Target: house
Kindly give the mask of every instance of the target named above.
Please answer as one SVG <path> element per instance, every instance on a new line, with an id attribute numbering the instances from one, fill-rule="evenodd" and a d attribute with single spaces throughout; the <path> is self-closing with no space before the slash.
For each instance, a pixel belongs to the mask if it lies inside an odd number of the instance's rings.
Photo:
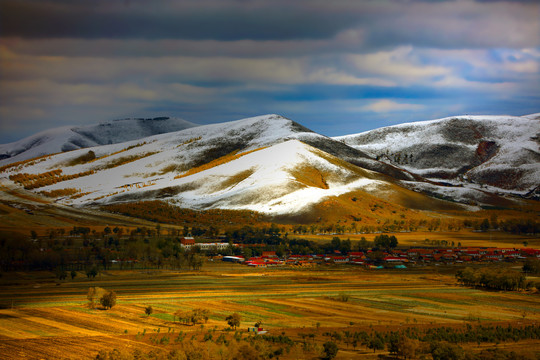
<path id="1" fill-rule="evenodd" d="M 261 327 L 248 327 L 248 332 L 252 332 L 257 334 L 258 335 L 262 335 L 267 333 L 269 332 Z"/>
<path id="2" fill-rule="evenodd" d="M 180 239 L 181 245 L 182 247 L 186 249 L 190 249 L 191 247 L 195 245 L 195 239 L 192 237 L 183 237 Z"/>
<path id="3" fill-rule="evenodd" d="M 535 257 L 540 257 L 540 250 L 538 249 L 526 248 L 522 248 L 521 251 L 522 255 L 528 257 L 537 256 Z"/>
<path id="4" fill-rule="evenodd" d="M 403 258 L 391 256 L 388 256 L 383 259 L 386 262 L 407 262 L 408 260 Z"/>
<path id="5" fill-rule="evenodd" d="M 266 267 L 266 264 L 262 258 L 250 258 L 250 259 L 245 261 L 244 264 L 251 267 Z"/>
<path id="6" fill-rule="evenodd" d="M 213 250 L 215 251 L 220 250 L 224 250 L 228 248 L 230 246 L 229 243 L 215 242 L 211 242 L 213 243 L 198 243 L 194 245 L 197 246 L 202 250 L 204 251 Z"/>
<path id="7" fill-rule="evenodd" d="M 433 257 L 434 250 L 432 249 L 426 249 L 418 248 L 416 249 L 410 249 L 406 251 L 409 258 L 429 258 Z"/>
<path id="8" fill-rule="evenodd" d="M 327 261 L 333 262 L 336 264 L 344 264 L 349 262 L 349 258 L 348 257 L 340 256 L 333 256 L 328 258 L 329 260 Z"/>

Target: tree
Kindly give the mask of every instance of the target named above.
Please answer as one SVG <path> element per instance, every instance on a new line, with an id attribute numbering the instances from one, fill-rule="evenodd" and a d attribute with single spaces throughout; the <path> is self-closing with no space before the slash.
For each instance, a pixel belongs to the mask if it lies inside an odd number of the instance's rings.
<path id="1" fill-rule="evenodd" d="M 339 350 L 337 344 L 331 341 L 329 341 L 323 344 L 323 359 L 327 359 L 329 360 L 335 358 Z"/>
<path id="2" fill-rule="evenodd" d="M 148 317 L 149 316 L 153 313 L 153 310 L 152 305 L 151 307 L 150 305 L 146 307 L 145 309 L 145 313 Z"/>
<path id="3" fill-rule="evenodd" d="M 480 226 L 480 230 L 485 232 L 485 231 L 489 230 L 490 226 L 490 223 L 488 219 L 484 219 L 481 223 Z"/>
<path id="4" fill-rule="evenodd" d="M 189 253 L 187 257 L 188 264 L 190 268 L 194 270 L 198 270 L 202 268 L 204 262 L 204 258 L 202 255 L 195 253 Z"/>
<path id="5" fill-rule="evenodd" d="M 241 317 L 238 313 L 234 313 L 226 317 L 225 320 L 226 320 L 228 325 L 234 329 L 236 329 L 239 325 L 240 327 Z"/>
<path id="6" fill-rule="evenodd" d="M 375 237 L 374 242 L 375 246 L 381 248 L 387 248 L 385 249 L 393 248 L 397 247 L 398 243 L 397 239 L 394 235 L 390 236 L 385 234 L 382 234 Z"/>
<path id="7" fill-rule="evenodd" d="M 540 274 L 540 259 L 531 258 L 527 258 L 522 268 L 523 272 L 533 274 Z"/>
<path id="8" fill-rule="evenodd" d="M 174 318 L 172 319 L 178 318 L 178 321 L 183 323 L 185 324 L 189 324 L 191 320 L 191 316 L 190 312 L 182 311 L 184 310 L 179 309 L 173 314 Z"/>
<path id="9" fill-rule="evenodd" d="M 462 349 L 457 345 L 453 345 L 448 343 L 442 342 L 437 342 L 430 345 L 430 351 L 434 360 L 460 360 L 464 358 L 464 353 Z"/>
<path id="10" fill-rule="evenodd" d="M 256 360 L 260 359 L 258 350 L 254 348 L 254 347 L 247 343 L 245 343 L 238 347 L 238 348 L 235 355 L 234 355 L 233 359 L 238 360 Z"/>
<path id="11" fill-rule="evenodd" d="M 99 287 L 90 287 L 87 294 L 88 304 L 89 308 L 95 308 L 96 304 L 96 301 L 101 298 L 101 297 L 105 292 L 105 290 Z"/>
<path id="12" fill-rule="evenodd" d="M 339 250 L 339 249 L 341 245 L 341 241 L 339 237 L 333 237 L 331 241 L 331 245 L 333 250 Z"/>
<path id="13" fill-rule="evenodd" d="M 55 273 L 56 277 L 60 280 L 65 280 L 67 276 L 67 273 L 63 268 L 59 267 L 55 270 Z"/>
<path id="14" fill-rule="evenodd" d="M 100 297 L 100 302 L 103 307 L 105 307 L 105 309 L 110 309 L 114 306 L 116 305 L 116 293 L 113 291 L 109 291 L 102 295 L 101 299 Z"/>
<path id="15" fill-rule="evenodd" d="M 98 274 L 98 270 L 96 266 L 92 266 L 94 267 L 87 269 L 86 274 L 88 278 L 95 278 Z"/>
<path id="16" fill-rule="evenodd" d="M 204 309 L 196 309 L 189 311 L 177 310 L 174 314 L 174 318 L 178 317 L 179 321 L 187 325 L 193 325 L 198 323 L 207 322 L 209 317 L 209 311 Z"/>
<path id="17" fill-rule="evenodd" d="M 418 340 L 408 338 L 408 337 L 403 336 L 398 340 L 397 347 L 397 351 L 398 355 L 403 356 L 405 360 L 406 359 L 410 359 L 414 358 L 419 347 L 419 343 Z"/>
<path id="18" fill-rule="evenodd" d="M 202 322 L 206 323 L 208 321 L 209 317 L 209 311 L 205 309 L 197 308 L 192 311 L 192 318 L 191 320 L 193 324 L 204 323 Z"/>
<path id="19" fill-rule="evenodd" d="M 70 274 L 72 281 L 77 275 L 77 274 L 75 270 L 72 270 Z"/>
<path id="20" fill-rule="evenodd" d="M 369 247 L 370 245 L 369 243 L 363 235 L 358 243 L 358 250 L 362 251 L 366 251 Z"/>
<path id="21" fill-rule="evenodd" d="M 372 348 L 375 353 L 376 350 L 380 350 L 384 349 L 384 344 L 380 337 L 376 336 L 374 336 L 369 342 L 368 346 L 371 350 Z"/>

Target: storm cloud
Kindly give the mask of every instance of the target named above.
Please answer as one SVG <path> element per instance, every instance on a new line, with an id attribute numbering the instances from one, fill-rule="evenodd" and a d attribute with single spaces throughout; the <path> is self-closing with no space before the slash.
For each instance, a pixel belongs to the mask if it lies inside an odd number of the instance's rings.
<path id="1" fill-rule="evenodd" d="M 0 0 L 0 142 L 12 141 L 36 131 L 56 126 L 100 121 L 129 116 L 178 116 L 197 123 L 208 123 L 267 113 L 280 113 L 328 135 L 352 133 L 395 123 L 469 113 L 522 115 L 540 110 L 540 5 L 534 1 L 338 1 L 304 0 L 295 1 L 231 0 L 167 1 Z"/>

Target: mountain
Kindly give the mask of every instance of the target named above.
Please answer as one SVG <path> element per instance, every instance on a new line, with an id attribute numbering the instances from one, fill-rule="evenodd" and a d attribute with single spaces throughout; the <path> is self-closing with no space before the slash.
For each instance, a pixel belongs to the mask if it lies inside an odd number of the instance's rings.
<path id="1" fill-rule="evenodd" d="M 68 126 L 47 130 L 15 142 L 0 145 L 0 165 L 21 161 L 45 155 L 100 145 L 119 143 L 164 133 L 186 129 L 197 125 L 178 118 L 159 117 L 150 119 L 125 119 L 84 126 Z"/>
<path id="2" fill-rule="evenodd" d="M 417 195 L 403 195 L 405 190 L 396 185 L 396 179 L 413 180 L 407 173 L 378 161 L 359 151 L 335 140 L 313 132 L 293 121 L 277 115 L 268 115 L 230 122 L 196 127 L 128 142 L 75 150 L 4 167 L 4 175 L 28 189 L 56 198 L 59 203 L 80 206 L 144 200 L 164 199 L 180 206 L 198 209 L 222 208 L 255 210 L 274 215 L 300 213 L 330 197 L 337 197 L 353 191 L 360 191 L 385 197 L 399 193 L 405 198 Z"/>
<path id="3" fill-rule="evenodd" d="M 495 192 L 519 194 L 525 196 L 538 192 L 540 173 L 540 113 L 522 117 L 504 116 L 461 116 L 429 121 L 402 124 L 335 138 L 345 144 L 372 156 L 381 161 L 400 168 L 420 177 L 461 187 L 475 186 Z"/>
<path id="4" fill-rule="evenodd" d="M 506 125 L 508 118 L 472 119 L 456 118 L 402 125 L 347 137 L 331 138 L 318 134 L 291 120 L 278 115 L 265 115 L 226 123 L 198 126 L 121 143 L 79 149 L 3 166 L 0 173 L 1 182 L 10 181 L 49 198 L 59 204 L 80 207 L 127 203 L 149 200 L 163 200 L 180 207 L 203 209 L 255 210 L 273 216 L 301 222 L 308 222 L 332 216 L 378 224 L 391 218 L 395 222 L 418 217 L 417 210 L 438 211 L 471 209 L 470 204 L 517 207 L 513 191 L 524 195 L 532 186 L 526 180 L 538 172 L 538 164 L 524 156 L 516 163 L 515 156 L 535 151 L 531 141 L 536 117 L 516 118 L 515 127 Z M 520 189 L 494 188 L 472 183 L 472 172 L 492 163 L 522 169 L 525 176 L 520 177 Z M 437 149 L 441 150 L 442 160 L 436 154 Z M 504 189 L 506 193 L 496 194 Z"/>

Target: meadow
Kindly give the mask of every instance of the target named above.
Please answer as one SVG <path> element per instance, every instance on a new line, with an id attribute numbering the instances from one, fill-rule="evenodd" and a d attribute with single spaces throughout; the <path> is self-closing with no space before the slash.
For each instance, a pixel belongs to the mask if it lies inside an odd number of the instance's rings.
<path id="1" fill-rule="evenodd" d="M 92 281 L 80 273 L 73 279 L 58 281 L 51 272 L 4 273 L 0 280 L 0 356 L 4 359 L 94 359 L 101 349 L 144 353 L 175 349 L 184 341 L 172 341 L 186 336 L 200 344 L 211 334 L 215 340 L 222 332 L 227 337 L 248 336 L 247 329 L 260 320 L 269 334 L 288 336 L 295 344 L 279 359 L 316 358 L 320 356 L 321 344 L 328 339 L 328 334 L 358 331 L 394 331 L 410 327 L 423 328 L 446 326 L 459 327 L 468 324 L 536 324 L 540 319 L 540 304 L 537 294 L 524 292 L 491 292 L 460 286 L 455 282 L 453 267 L 421 267 L 404 270 L 388 270 L 372 271 L 350 266 L 321 266 L 309 269 L 289 268 L 249 268 L 242 265 L 207 261 L 201 271 L 137 270 L 117 270 L 103 271 Z M 89 288 L 96 286 L 117 292 L 117 305 L 110 310 L 88 309 L 86 295 Z M 372 351 L 365 346 L 354 348 L 338 340 L 339 352 L 336 359 L 368 358 L 389 353 L 385 350 Z M 187 311 L 200 308 L 210 310 L 208 322 L 200 325 L 185 325 L 175 321 L 173 314 L 179 310 Z M 528 341 L 503 343 L 497 346 L 514 350 L 526 343 L 528 351 L 540 352 L 539 340 Z M 228 329 L 226 317 L 236 312 L 242 316 L 237 333 Z M 313 334 L 313 346 L 306 350 L 305 338 L 309 334 Z M 488 345 L 475 343 L 468 346 L 477 350 Z M 226 351 L 233 351 L 228 347 L 221 350 L 221 358 L 226 360 Z M 152 306 L 154 312 L 149 316 L 144 313 L 147 306 Z"/>

